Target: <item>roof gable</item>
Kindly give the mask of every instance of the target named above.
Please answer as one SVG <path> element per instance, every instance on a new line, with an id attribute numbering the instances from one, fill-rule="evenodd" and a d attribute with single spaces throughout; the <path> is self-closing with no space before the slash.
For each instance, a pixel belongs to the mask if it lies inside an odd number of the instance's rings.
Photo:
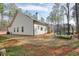
<path id="1" fill-rule="evenodd" d="M 19 16 L 23 15 L 28 17 L 36 23 L 39 24 L 43 25 L 47 25 L 47 23 L 39 21 L 32 17 L 28 15 L 24 15 L 26 14 L 16 12 L 13 18 L 13 19 L 8 27 L 11 27 L 16 17 L 16 16 L 21 15 Z"/>

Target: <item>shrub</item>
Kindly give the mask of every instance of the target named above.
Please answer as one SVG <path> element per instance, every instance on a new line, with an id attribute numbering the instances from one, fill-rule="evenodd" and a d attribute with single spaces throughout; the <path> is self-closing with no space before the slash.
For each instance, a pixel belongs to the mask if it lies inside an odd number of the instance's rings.
<path id="1" fill-rule="evenodd" d="M 58 38 L 65 39 L 71 39 L 73 37 L 70 35 L 57 35 Z"/>

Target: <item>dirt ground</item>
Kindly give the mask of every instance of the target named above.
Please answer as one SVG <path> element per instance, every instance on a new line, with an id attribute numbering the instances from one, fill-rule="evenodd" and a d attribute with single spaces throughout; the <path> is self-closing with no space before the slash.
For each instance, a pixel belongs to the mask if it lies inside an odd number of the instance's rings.
<path id="1" fill-rule="evenodd" d="M 23 53 L 27 55 L 27 51 L 28 51 L 29 55 L 32 55 L 33 56 L 34 55 L 34 56 L 43 56 L 43 55 L 48 55 L 48 56 L 64 56 L 64 55 L 67 55 L 70 52 L 74 51 L 75 52 L 79 53 L 79 48 L 73 48 L 67 45 L 64 45 L 64 42 L 63 41 L 59 41 L 60 43 L 56 43 L 56 44 L 55 43 L 50 44 L 50 42 L 47 41 L 37 41 L 37 40 L 33 41 L 32 40 L 25 40 L 25 39 L 24 40 L 21 40 L 21 39 L 11 39 L 11 40 L 8 40 L 3 43 L 2 43 L 2 45 L 0 44 L 1 46 L 4 46 L 4 48 L 13 47 L 13 46 L 20 46 L 21 45 L 23 49 L 25 49 L 26 52 Z M 46 42 L 48 42 L 48 44 Z M 59 46 L 58 44 L 60 44 Z M 76 41 L 75 41 L 76 42 Z M 57 44 L 57 45 L 56 44 Z"/>
<path id="2" fill-rule="evenodd" d="M 0 31 L 0 35 L 6 34 L 6 31 Z"/>
<path id="3" fill-rule="evenodd" d="M 47 53 L 49 53 L 49 55 L 66 55 L 66 53 L 70 52 L 70 51 L 74 51 L 79 53 L 78 51 L 79 51 L 79 48 L 74 48 L 76 46 L 76 44 L 71 44 L 75 42 L 79 42 L 79 40 L 75 38 L 76 39 L 72 38 L 71 40 L 58 39 L 58 38 L 56 38 L 53 36 L 54 34 L 51 33 L 50 34 L 44 34 L 45 35 L 35 36 L 33 37 L 33 36 L 23 36 L 21 37 L 21 36 L 18 36 L 18 37 L 13 37 L 4 41 L 3 43 L 0 43 L 0 48 L 8 48 L 8 47 L 13 47 L 13 46 L 20 46 L 20 45 L 23 45 L 24 47 L 27 47 L 29 49 L 29 45 L 33 48 L 34 48 L 34 45 L 37 45 L 35 46 L 35 49 L 38 49 L 33 51 L 33 52 L 38 52 L 38 53 L 35 53 L 33 55 L 41 55 L 43 52 L 46 53 L 45 51 L 47 51 Z M 39 50 L 41 48 L 42 50 Z M 41 46 L 39 47 L 39 46 Z M 79 45 L 79 44 L 78 44 Z M 50 52 L 50 53 L 49 52 Z"/>
<path id="4" fill-rule="evenodd" d="M 1 43 L 0 44 L 0 48 L 5 48 L 14 46 L 26 44 L 25 43 L 33 44 L 35 40 L 36 41 L 40 42 L 40 40 L 44 41 L 42 40 L 46 41 L 46 39 L 51 38 L 49 37 L 53 34 L 43 34 L 45 35 L 33 36 L 35 37 L 31 36 L 25 36 L 19 37 L 21 36 L 14 37 L 16 36 L 13 37 L 12 35 L 12 38 L 6 40 Z M 2 34 L 5 34 L 5 32 L 0 32 L 2 36 Z"/>
<path id="5" fill-rule="evenodd" d="M 32 37 L 34 36 L 15 36 L 13 37 L 12 35 L 12 38 L 6 40 L 2 43 L 0 43 L 0 47 L 4 46 L 2 47 L 8 47 L 18 45 L 22 45 L 26 43 L 29 44 L 27 43 L 31 44 L 40 45 L 45 45 L 55 47 L 66 46 L 68 46 L 66 45 L 71 46 L 71 43 L 79 41 L 78 39 L 65 40 L 63 39 L 54 38 L 54 34 L 50 33 L 51 34 L 47 34 L 36 36 Z M 8 34 L 8 36 L 9 36 L 9 35 Z"/>

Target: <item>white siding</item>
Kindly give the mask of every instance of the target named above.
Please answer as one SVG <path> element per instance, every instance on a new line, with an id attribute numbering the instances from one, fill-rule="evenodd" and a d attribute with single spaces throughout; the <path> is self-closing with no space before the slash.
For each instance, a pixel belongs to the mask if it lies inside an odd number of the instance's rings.
<path id="1" fill-rule="evenodd" d="M 22 14 L 17 14 L 17 15 L 12 25 L 9 29 L 9 30 L 12 34 L 16 34 L 27 35 L 33 35 L 33 20 L 29 18 L 29 17 Z M 22 32 L 22 25 L 24 28 L 24 32 Z M 19 32 L 17 32 L 17 27 L 19 27 Z M 14 29 L 15 27 L 15 31 L 14 33 Z"/>
<path id="2" fill-rule="evenodd" d="M 34 34 L 37 35 L 47 33 L 47 27 L 42 25 L 36 24 L 34 24 Z M 42 31 L 41 29 L 42 27 Z M 39 28 L 38 29 L 38 27 L 39 27 Z"/>

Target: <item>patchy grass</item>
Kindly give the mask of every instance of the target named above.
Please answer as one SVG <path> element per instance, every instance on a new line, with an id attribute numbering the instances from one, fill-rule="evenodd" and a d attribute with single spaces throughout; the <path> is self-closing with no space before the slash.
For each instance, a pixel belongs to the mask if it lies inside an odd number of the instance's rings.
<path id="1" fill-rule="evenodd" d="M 75 49 L 79 47 L 79 41 L 78 41 L 71 43 L 69 48 L 69 46 L 53 47 L 50 47 L 46 45 L 41 45 L 29 44 L 25 44 L 21 46 L 18 46 L 7 48 L 7 54 L 10 56 L 55 56 L 53 55 L 58 56 L 62 56 L 60 55 L 67 56 L 78 56 L 79 54 L 79 53 L 75 52 L 74 49 L 75 47 Z"/>
<path id="2" fill-rule="evenodd" d="M 39 56 L 39 55 L 47 55 L 47 50 L 46 49 L 45 50 L 40 48 L 46 48 L 42 46 L 36 46 L 36 45 L 27 44 L 22 46 L 15 46 L 15 47 L 11 47 L 6 49 L 7 50 L 7 55 L 9 55 L 9 56 L 25 56 L 26 55 L 26 56 L 33 56 L 33 55 L 38 55 Z M 45 50 L 46 50 L 46 51 Z"/>
<path id="3" fill-rule="evenodd" d="M 11 56 L 54 56 L 55 55 L 55 56 L 61 56 L 61 55 L 64 55 L 64 56 L 67 55 L 68 56 L 69 55 L 69 56 L 78 56 L 79 55 L 79 53 L 75 52 L 74 49 L 79 48 L 79 40 L 76 40 L 76 39 L 73 40 L 73 39 L 72 40 L 64 40 L 63 41 L 61 40 L 61 41 L 58 39 L 53 42 L 52 41 L 47 43 L 52 43 L 50 45 L 54 45 L 54 46 L 48 46 L 48 45 L 37 45 L 38 43 L 37 44 L 25 44 L 21 46 L 10 47 L 10 48 L 7 48 L 7 54 Z M 68 45 L 65 46 L 62 44 L 67 43 Z M 60 46 L 57 46 L 57 43 L 58 45 L 61 44 Z M 33 42 L 35 42 L 34 40 Z M 42 43 L 40 42 L 40 44 Z M 61 42 L 59 43 L 59 42 Z M 68 42 L 68 43 L 67 42 Z"/>
<path id="4" fill-rule="evenodd" d="M 0 42 L 2 42 L 7 39 L 14 37 L 15 37 L 15 35 L 11 35 L 3 34 L 4 35 L 0 35 Z M 17 37 L 17 36 L 16 35 L 16 37 Z"/>
<path id="5" fill-rule="evenodd" d="M 26 56 L 24 55 L 29 56 L 53 56 L 56 55 L 54 56 L 60 55 L 58 56 L 63 55 L 64 55 L 70 51 L 72 50 L 72 48 L 66 47 L 55 48 L 46 46 L 47 45 L 35 45 L 29 44 L 25 44 L 25 45 L 13 47 L 7 48 L 7 54 L 10 56 Z"/>
<path id="6" fill-rule="evenodd" d="M 57 39 L 53 38 L 52 39 L 51 41 L 46 41 L 42 40 L 44 41 L 40 40 L 29 40 L 34 44 L 31 44 L 31 43 L 20 46 L 10 47 L 6 49 L 7 51 L 7 55 L 12 56 L 55 56 L 53 55 L 57 56 L 66 55 L 73 56 L 77 55 L 78 57 L 79 54 L 79 53 L 78 53 L 74 51 L 73 52 L 74 48 L 78 48 L 79 46 L 79 40 L 75 39 L 70 39 L 72 40 L 68 39 L 70 40 L 65 40 L 64 38 L 60 39 L 62 38 L 55 38 Z M 5 35 L 1 36 L 2 40 L 1 38 L 2 41 L 9 38 L 14 37 L 25 37 L 23 36 L 9 35 Z M 25 38 L 26 40 L 27 42 L 27 38 Z M 46 39 L 45 37 L 44 39 Z M 50 39 L 49 37 L 48 39 Z M 53 40 L 54 39 L 56 40 Z"/>
<path id="7" fill-rule="evenodd" d="M 79 41 L 77 41 L 72 43 L 71 43 L 70 47 L 74 48 L 78 48 L 79 46 Z"/>
<path id="8" fill-rule="evenodd" d="M 14 46 L 16 47 L 11 47 L 6 49 L 7 53 L 7 55 L 12 56 L 23 56 L 25 53 L 25 51 L 22 46 Z"/>
<path id="9" fill-rule="evenodd" d="M 0 36 L 0 42 L 2 42 L 10 37 Z"/>

